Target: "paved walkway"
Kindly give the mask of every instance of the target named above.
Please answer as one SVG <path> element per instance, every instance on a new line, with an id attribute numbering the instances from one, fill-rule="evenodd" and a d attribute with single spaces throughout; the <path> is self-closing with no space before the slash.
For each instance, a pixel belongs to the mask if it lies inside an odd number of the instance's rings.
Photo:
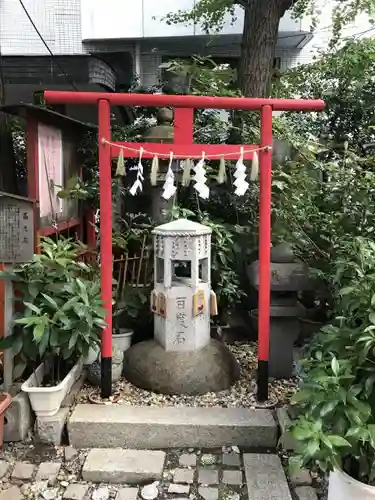
<path id="1" fill-rule="evenodd" d="M 0 470 L 0 500 L 22 500 L 26 499 L 47 500 L 135 500 L 139 499 L 152 500 L 156 498 L 170 500 L 292 500 L 316 500 L 315 491 L 310 487 L 311 479 L 306 475 L 297 479 L 298 487 L 291 493 L 279 457 L 271 454 L 242 454 L 234 447 L 221 450 L 202 451 L 193 449 L 169 451 L 155 451 L 108 449 L 97 449 L 82 451 L 77 451 L 70 447 L 46 448 L 39 448 L 32 446 L 19 445 L 12 448 L 5 447 L 1 453 Z"/>

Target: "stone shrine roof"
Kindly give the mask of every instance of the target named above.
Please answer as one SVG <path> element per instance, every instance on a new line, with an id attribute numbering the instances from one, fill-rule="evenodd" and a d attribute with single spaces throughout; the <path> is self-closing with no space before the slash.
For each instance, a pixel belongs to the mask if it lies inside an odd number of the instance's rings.
<path id="1" fill-rule="evenodd" d="M 174 221 L 161 225 L 155 228 L 153 232 L 154 235 L 159 235 L 164 237 L 189 236 L 193 237 L 213 233 L 210 227 L 191 221 L 187 219 L 179 219 Z"/>

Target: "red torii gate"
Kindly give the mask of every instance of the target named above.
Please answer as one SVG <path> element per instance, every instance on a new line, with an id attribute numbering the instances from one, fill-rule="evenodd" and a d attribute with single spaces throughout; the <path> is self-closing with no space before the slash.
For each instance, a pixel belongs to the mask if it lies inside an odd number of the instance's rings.
<path id="1" fill-rule="evenodd" d="M 322 100 L 247 98 L 219 97 L 180 95 L 109 93 L 62 91 L 45 91 L 44 98 L 47 103 L 56 104 L 98 105 L 99 141 L 100 215 L 101 294 L 107 313 L 107 326 L 102 330 L 101 343 L 101 398 L 109 398 L 112 392 L 112 220 L 111 163 L 112 157 L 117 157 L 122 149 L 124 157 L 137 157 L 136 151 L 141 147 L 144 149 L 143 158 L 152 158 L 148 151 L 168 157 L 172 148 L 175 157 L 201 159 L 203 151 L 207 159 L 211 157 L 239 153 L 240 145 L 213 144 L 193 144 L 194 109 L 215 109 L 258 110 L 261 114 L 261 136 L 260 145 L 245 146 L 251 149 L 263 148 L 259 151 L 260 190 L 259 227 L 259 284 L 258 307 L 259 311 L 258 328 L 258 388 L 257 397 L 260 402 L 268 400 L 268 374 L 270 311 L 270 260 L 271 238 L 271 193 L 272 171 L 272 111 L 321 111 L 326 106 Z M 124 106 L 164 107 L 174 107 L 174 145 L 168 144 L 111 142 L 111 132 L 110 111 L 111 105 Z M 246 152 L 243 159 L 251 159 L 254 153 Z"/>

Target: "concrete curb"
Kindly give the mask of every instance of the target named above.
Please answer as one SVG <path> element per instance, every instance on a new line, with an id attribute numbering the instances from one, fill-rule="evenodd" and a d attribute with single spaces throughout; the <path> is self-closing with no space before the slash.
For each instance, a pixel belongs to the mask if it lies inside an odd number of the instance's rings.
<path id="1" fill-rule="evenodd" d="M 69 443 L 76 448 L 110 448 L 149 449 L 184 448 L 184 447 L 211 448 L 234 445 L 250 448 L 268 448 L 275 449 L 277 444 L 278 430 L 277 425 L 270 411 L 241 408 L 222 408 L 216 407 L 210 408 L 140 407 L 131 407 L 120 405 L 109 406 L 82 404 L 75 408 L 68 422 Z"/>

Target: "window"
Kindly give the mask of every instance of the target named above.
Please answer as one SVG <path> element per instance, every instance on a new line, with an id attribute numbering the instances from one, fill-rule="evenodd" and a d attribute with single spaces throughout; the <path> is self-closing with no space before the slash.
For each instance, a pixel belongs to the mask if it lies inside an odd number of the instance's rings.
<path id="1" fill-rule="evenodd" d="M 191 278 L 191 261 L 189 260 L 173 260 L 171 261 L 172 269 L 172 280 L 174 279 L 185 278 Z"/>

